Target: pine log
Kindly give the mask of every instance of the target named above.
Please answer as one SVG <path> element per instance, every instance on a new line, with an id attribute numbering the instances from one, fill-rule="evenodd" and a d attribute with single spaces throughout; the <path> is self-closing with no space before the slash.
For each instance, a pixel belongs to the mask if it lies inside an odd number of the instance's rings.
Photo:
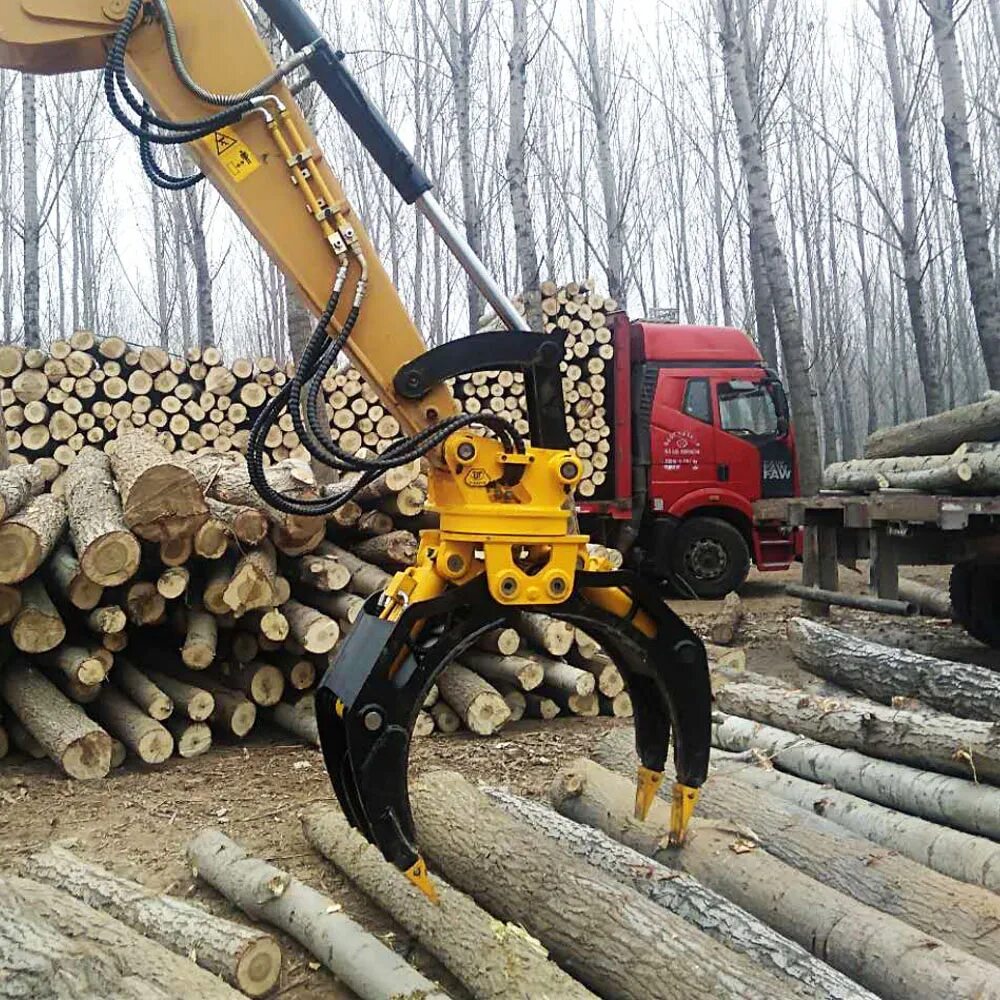
<path id="1" fill-rule="evenodd" d="M 176 566 L 165 569 L 159 576 L 156 582 L 157 592 L 166 600 L 176 600 L 186 593 L 190 584 L 190 571 L 184 566 Z"/>
<path id="2" fill-rule="evenodd" d="M 212 734 L 211 729 L 205 722 L 194 722 L 179 715 L 173 715 L 164 723 L 174 739 L 176 752 L 179 757 L 188 759 L 203 755 L 211 749 L 212 743 Z"/>
<path id="3" fill-rule="evenodd" d="M 26 507 L 0 524 L 0 583 L 19 583 L 35 573 L 54 548 L 66 525 L 66 505 L 62 498 L 49 494 L 41 494 L 33 499 Z"/>
<path id="4" fill-rule="evenodd" d="M 447 1000 L 446 995 L 406 963 L 403 959 L 356 924 L 331 900 L 268 863 L 251 857 L 237 844 L 219 832 L 204 829 L 187 845 L 187 858 L 197 875 L 255 920 L 270 923 L 296 939 L 363 1000 L 388 1000 L 409 996 L 432 1000 Z"/>
<path id="5" fill-rule="evenodd" d="M 123 632 L 127 624 L 127 617 L 123 609 L 115 605 L 109 605 L 96 608 L 86 617 L 85 622 L 88 628 L 93 632 L 100 635 L 115 635 Z"/>
<path id="6" fill-rule="evenodd" d="M 296 736 L 307 744 L 316 747 L 320 746 L 315 713 L 315 705 L 313 696 L 309 694 L 301 697 L 293 703 L 283 701 L 275 705 L 270 716 L 277 725 Z"/>
<path id="7" fill-rule="evenodd" d="M 774 771 L 771 762 L 762 754 L 725 754 L 717 751 L 713 756 L 714 763 L 725 773 L 729 770 L 738 771 L 737 777 L 756 788 L 833 822 L 839 826 L 946 876 L 997 892 L 1000 888 L 1000 846 L 985 838 L 973 836 L 863 800 L 853 795 L 830 788 L 821 787 L 800 778 Z M 759 766 L 747 768 L 748 758 Z"/>
<path id="8" fill-rule="evenodd" d="M 561 847 L 505 814 L 459 775 L 447 771 L 422 775 L 410 788 L 419 840 L 428 860 L 455 888 L 465 891 L 499 919 L 519 923 L 549 951 L 557 962 L 574 970 L 575 977 L 599 994 L 625 998 L 665 998 L 721 996 L 766 997 L 790 996 L 797 992 L 775 975 L 764 971 L 677 917 L 573 857 Z M 683 979 L 655 973 L 686 959 Z"/>
<path id="9" fill-rule="evenodd" d="M 80 779 L 105 778 L 110 770 L 111 754 L 111 738 L 103 729 L 90 719 L 82 709 L 67 698 L 35 668 L 19 660 L 11 660 L 0 674 L 0 695 L 24 727 L 45 750 L 47 755 L 69 776 Z"/>
<path id="10" fill-rule="evenodd" d="M 960 778 L 951 777 L 869 757 L 851 750 L 838 749 L 786 731 L 733 716 L 719 715 L 713 729 L 713 743 L 722 749 L 734 752 L 753 750 L 764 755 L 777 769 L 937 823 L 1000 840 L 1000 790 Z"/>
<path id="11" fill-rule="evenodd" d="M 563 657 L 571 650 L 574 640 L 574 629 L 569 624 L 537 612 L 521 612 L 518 616 L 517 629 L 538 648 L 554 657 Z"/>
<path id="12" fill-rule="evenodd" d="M 116 919 L 175 953 L 193 959 L 200 966 L 253 997 L 266 995 L 276 984 L 281 970 L 281 950 L 273 936 L 213 915 L 200 907 L 171 896 L 152 892 L 141 884 L 120 877 L 78 858 L 63 848 L 54 846 L 42 853 L 31 855 L 21 868 L 32 878 L 69 894 L 84 903 Z"/>
<path id="13" fill-rule="evenodd" d="M 155 583 L 146 581 L 140 581 L 131 584 L 127 589 L 125 595 L 125 608 L 129 621 L 138 626 L 157 624 L 164 618 L 166 607 L 165 599 L 159 594 Z"/>
<path id="14" fill-rule="evenodd" d="M 316 550 L 321 554 L 333 557 L 347 567 L 351 574 L 350 589 L 352 593 L 365 597 L 384 590 L 391 578 L 390 574 L 379 568 L 359 558 L 352 553 L 326 541 Z"/>
<path id="15" fill-rule="evenodd" d="M 10 635 L 16 647 L 23 652 L 36 654 L 46 652 L 55 648 L 66 638 L 66 627 L 59 613 L 53 604 L 40 580 L 35 576 L 21 584 L 21 608 L 10 624 Z"/>
<path id="16" fill-rule="evenodd" d="M 340 637 L 340 630 L 336 621 L 313 608 L 293 599 L 282 604 L 280 610 L 288 621 L 291 635 L 306 651 L 316 654 L 326 653 L 333 649 Z"/>
<path id="17" fill-rule="evenodd" d="M 980 721 L 960 719 L 940 712 L 891 709 L 864 699 L 824 696 L 751 682 L 717 679 L 713 691 L 717 706 L 724 712 L 794 731 L 827 744 L 926 769 L 1000 784 L 1000 736 L 995 725 Z"/>
<path id="18" fill-rule="evenodd" d="M 505 627 L 492 630 L 479 638 L 476 643 L 476 648 L 486 652 L 508 656 L 516 654 L 521 646 L 520 636 L 515 628 Z"/>
<path id="19" fill-rule="evenodd" d="M 211 717 L 215 708 L 215 698 L 210 691 L 160 671 L 151 669 L 144 671 L 149 679 L 170 698 L 176 711 L 185 714 L 190 721 L 205 721 Z"/>
<path id="20" fill-rule="evenodd" d="M 358 557 L 374 564 L 393 570 L 413 565 L 415 561 L 419 545 L 417 538 L 410 531 L 400 530 L 386 533 L 358 542 L 353 546 L 353 550 Z"/>
<path id="21" fill-rule="evenodd" d="M 441 732 L 447 734 L 456 732 L 462 727 L 462 721 L 458 714 L 444 700 L 439 700 L 432 705 L 429 710 L 436 727 Z"/>
<path id="22" fill-rule="evenodd" d="M 207 505 L 197 479 L 185 468 L 174 462 L 169 452 L 145 434 L 131 433 L 118 438 L 110 458 L 113 472 L 123 504 L 125 525 L 142 538 L 156 542 L 193 534 L 208 517 Z"/>
<path id="23" fill-rule="evenodd" d="M 831 682 L 861 693 L 883 704 L 892 705 L 895 697 L 915 698 L 927 706 L 965 718 L 1000 722 L 1000 674 L 985 667 L 943 660 L 857 638 L 826 625 L 805 618 L 794 618 L 787 627 L 788 640 L 794 656 L 809 671 Z"/>
<path id="24" fill-rule="evenodd" d="M 37 463 L 2 469 L 0 473 L 0 522 L 17 513 L 30 503 L 30 501 L 42 493 L 45 487 L 45 480 L 41 466 Z"/>
<path id="25" fill-rule="evenodd" d="M 142 936 L 126 924 L 51 887 L 32 880 L 4 876 L 0 878 L 0 892 L 4 900 L 0 929 L 0 964 L 5 970 L 6 997 L 60 1000 L 95 998 L 114 1000 L 237 1000 L 242 995 L 186 958 L 175 955 L 161 945 Z"/>
<path id="26" fill-rule="evenodd" d="M 868 437 L 865 447 L 865 457 L 876 458 L 912 455 L 949 454 L 965 442 L 994 441 L 997 437 L 997 428 L 1000 424 L 1000 397 L 992 395 L 983 400 L 896 426 L 877 431 Z"/>
<path id="27" fill-rule="evenodd" d="M 277 571 L 276 554 L 273 546 L 267 543 L 247 553 L 240 559 L 223 595 L 223 600 L 230 610 L 238 617 L 253 609 L 269 607 L 275 605 L 275 578 Z"/>
<path id="28" fill-rule="evenodd" d="M 94 704 L 95 714 L 107 730 L 118 738 L 146 764 L 161 764 L 172 755 L 174 747 L 173 738 L 165 727 L 150 717 L 124 694 L 112 687 L 106 687 Z"/>
<path id="29" fill-rule="evenodd" d="M 17 587 L 5 584 L 0 584 L 0 626 L 9 624 L 16 616 L 21 609 L 22 601 L 20 591 Z"/>
<path id="30" fill-rule="evenodd" d="M 834 998 L 874 998 L 870 993 L 810 954 L 807 950 L 690 876 L 661 864 L 590 827 L 574 822 L 541 804 L 498 789 L 488 789 L 487 794 L 504 812 L 558 843 L 576 857 L 623 883 L 663 908 L 679 916 L 726 947 L 746 956 L 779 976 L 786 975 L 802 984 L 813 995 Z"/>
<path id="31" fill-rule="evenodd" d="M 508 1000 L 513 997 L 547 997 L 583 1000 L 594 995 L 549 960 L 537 944 L 514 925 L 501 925 L 467 896 L 438 881 L 435 885 L 440 895 L 440 906 L 430 906 L 415 892 L 406 879 L 351 827 L 340 812 L 325 807 L 309 811 L 302 819 L 304 835 L 311 845 L 419 942 L 480 1000 Z"/>
<path id="32" fill-rule="evenodd" d="M 709 636 L 712 642 L 720 645 L 727 646 L 733 643 L 740 628 L 743 617 L 743 610 L 742 603 L 738 594 L 732 592 L 725 597 L 721 608 L 709 629 Z"/>
<path id="33" fill-rule="evenodd" d="M 946 938 L 951 945 L 990 961 L 995 958 L 1000 937 L 1000 898 L 987 890 L 946 877 L 890 850 L 879 850 L 866 840 L 849 834 L 843 828 L 812 811 L 791 804 L 767 790 L 771 775 L 744 764 L 714 769 L 701 792 L 698 811 L 704 816 L 734 824 L 745 824 L 753 830 L 758 843 L 767 852 L 831 888 L 903 920 L 926 933 Z M 617 770 L 632 766 L 634 751 L 627 731 L 612 732 L 598 744 L 594 754 L 596 760 Z"/>
<path id="34" fill-rule="evenodd" d="M 994 969 L 943 941 L 920 932 L 901 921 L 814 880 L 757 847 L 752 833 L 740 823 L 717 824 L 695 819 L 682 849 L 664 849 L 662 831 L 669 826 L 667 805 L 655 800 L 646 824 L 634 819 L 634 786 L 630 780 L 610 772 L 591 761 L 577 760 L 559 772 L 550 789 L 550 801 L 563 816 L 599 829 L 624 844 L 670 868 L 678 868 L 822 958 L 834 968 L 880 996 L 900 1000 L 965 997 L 1000 993 Z"/>
<path id="35" fill-rule="evenodd" d="M 42 664 L 57 670 L 72 681 L 85 686 L 93 686 L 101 683 L 108 674 L 109 665 L 104 656 L 95 655 L 95 651 L 83 647 L 68 645 L 61 645 L 55 649 L 38 655 L 38 659 Z"/>
<path id="36" fill-rule="evenodd" d="M 66 471 L 64 481 L 64 496 L 67 508 L 71 540 L 83 571 L 94 583 L 107 587 L 120 585 L 130 579 L 138 569 L 141 553 L 139 541 L 126 526 L 120 499 L 112 478 L 110 458 L 96 448 L 87 447 L 82 450 Z"/>
<path id="37" fill-rule="evenodd" d="M 455 662 L 443 669 L 437 680 L 441 698 L 452 708 L 469 730 L 480 735 L 492 735 L 508 721 L 510 713 L 503 698 L 492 685 L 472 671 Z"/>
<path id="38" fill-rule="evenodd" d="M 542 683 L 544 676 L 543 665 L 535 657 L 505 656 L 473 650 L 469 650 L 462 654 L 462 664 L 492 682 L 505 682 L 516 686 L 524 691 L 531 691 Z"/>
<path id="39" fill-rule="evenodd" d="M 88 611 L 93 610 L 99 603 L 103 594 L 103 586 L 94 582 L 84 574 L 74 552 L 68 546 L 60 545 L 55 550 L 46 566 L 46 581 L 54 592 L 60 595 L 75 608 Z"/>
<path id="40" fill-rule="evenodd" d="M 213 662 L 216 656 L 218 637 L 216 618 L 211 614 L 199 609 L 192 608 L 187 610 L 185 640 L 181 652 L 181 659 L 186 666 L 194 670 L 206 669 Z"/>
<path id="41" fill-rule="evenodd" d="M 168 694 L 149 677 L 128 660 L 118 657 L 111 675 L 114 682 L 132 701 L 137 706 L 154 720 L 163 721 L 170 717 L 174 710 L 174 705 Z"/>

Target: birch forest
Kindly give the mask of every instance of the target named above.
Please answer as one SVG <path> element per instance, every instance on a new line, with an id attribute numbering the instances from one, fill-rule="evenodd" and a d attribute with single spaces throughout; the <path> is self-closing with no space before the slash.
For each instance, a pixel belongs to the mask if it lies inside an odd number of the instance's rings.
<path id="1" fill-rule="evenodd" d="M 589 276 L 633 315 L 748 329 L 790 390 L 802 450 L 803 485 L 815 484 L 820 464 L 855 456 L 870 430 L 972 400 L 1000 386 L 1000 184 L 1000 0 L 356 0 L 308 0 L 307 5 L 439 187 L 439 196 L 511 295 Z M 197 344 L 219 346 L 226 355 L 288 355 L 305 316 L 275 268 L 207 184 L 176 194 L 149 187 L 130 140 L 105 111 L 97 74 L 33 78 L 0 71 L 0 323 L 3 341 L 44 346 L 78 328 L 176 350 Z M 324 145 L 429 344 L 475 330 L 485 309 L 439 241 L 390 188 L 320 94 L 302 93 Z"/>

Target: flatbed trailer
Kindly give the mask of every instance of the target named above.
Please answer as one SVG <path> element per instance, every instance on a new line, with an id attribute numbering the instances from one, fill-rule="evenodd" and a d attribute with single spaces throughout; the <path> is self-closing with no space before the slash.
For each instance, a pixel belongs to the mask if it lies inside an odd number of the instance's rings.
<path id="1" fill-rule="evenodd" d="M 814 496 L 761 500 L 754 505 L 755 521 L 780 521 L 803 531 L 803 584 L 834 592 L 839 589 L 839 565 L 852 566 L 858 559 L 869 559 L 869 585 L 878 598 L 898 600 L 900 565 L 952 565 L 951 593 L 956 619 L 978 638 L 995 645 L 1000 629 L 997 607 L 1000 596 L 1000 496 L 951 496 L 890 489 L 867 495 L 826 491 Z M 811 614 L 825 614 L 827 608 L 805 600 L 802 607 Z"/>

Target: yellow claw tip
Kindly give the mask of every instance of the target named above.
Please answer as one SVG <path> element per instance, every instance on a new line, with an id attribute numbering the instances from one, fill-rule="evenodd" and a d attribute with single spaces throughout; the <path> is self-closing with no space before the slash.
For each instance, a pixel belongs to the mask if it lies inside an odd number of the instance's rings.
<path id="1" fill-rule="evenodd" d="M 416 862 L 408 869 L 404 873 L 407 879 L 426 896 L 429 901 L 437 906 L 441 902 L 437 891 L 430 879 L 428 870 L 425 861 L 419 856 Z"/>
<path id="2" fill-rule="evenodd" d="M 700 789 L 675 782 L 672 789 L 671 815 L 670 819 L 669 842 L 672 846 L 680 846 L 685 841 L 688 825 L 693 814 L 700 794 Z"/>
<path id="3" fill-rule="evenodd" d="M 634 814 L 636 819 L 645 820 L 656 797 L 658 791 L 664 779 L 664 773 L 640 766 L 638 770 Z"/>

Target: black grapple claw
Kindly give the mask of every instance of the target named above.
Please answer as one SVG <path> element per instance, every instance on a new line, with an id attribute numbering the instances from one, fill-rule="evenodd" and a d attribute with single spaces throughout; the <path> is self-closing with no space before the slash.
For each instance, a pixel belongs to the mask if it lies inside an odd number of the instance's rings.
<path id="1" fill-rule="evenodd" d="M 408 793 L 407 769 L 412 729 L 425 696 L 440 671 L 486 632 L 503 625 L 521 608 L 500 606 L 491 599 L 483 576 L 436 599 L 409 606 L 395 622 L 380 619 L 377 596 L 369 599 L 353 630 L 333 658 L 316 695 L 317 722 L 324 758 L 337 797 L 349 821 L 382 850 L 383 855 L 405 872 L 419 860 Z M 582 629 L 599 641 L 620 670 L 633 699 L 637 750 L 642 766 L 658 772 L 663 770 L 672 731 L 678 782 L 698 788 L 707 776 L 710 745 L 711 697 L 707 659 L 702 643 L 664 603 L 657 590 L 628 571 L 609 573 L 578 572 L 573 593 L 563 604 L 538 609 Z M 623 619 L 586 599 L 586 590 L 619 587 L 633 598 L 633 611 Z M 639 610 L 655 622 L 657 634 L 648 638 L 631 621 Z"/>

